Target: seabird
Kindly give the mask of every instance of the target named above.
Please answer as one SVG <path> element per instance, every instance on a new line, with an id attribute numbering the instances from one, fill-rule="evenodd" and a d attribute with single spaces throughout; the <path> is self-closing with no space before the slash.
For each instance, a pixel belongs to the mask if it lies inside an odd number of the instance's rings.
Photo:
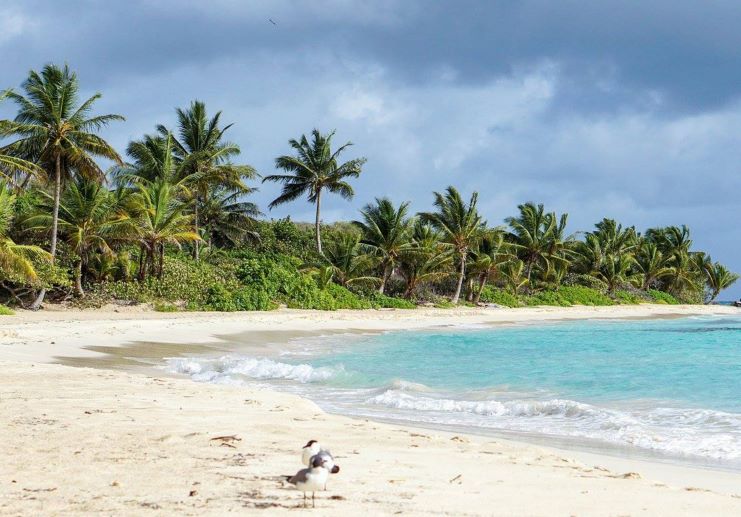
<path id="1" fill-rule="evenodd" d="M 331 473 L 334 474 L 338 473 L 340 469 L 339 465 L 336 465 L 333 457 L 329 450 L 322 449 L 320 444 L 315 440 L 311 440 L 302 448 L 302 463 L 310 467 L 315 457 L 321 457 L 324 461 L 325 468 Z M 326 483 L 324 489 L 326 491 Z"/>
<path id="2" fill-rule="evenodd" d="M 311 467 L 298 471 L 294 476 L 286 478 L 288 482 L 295 485 L 297 489 L 302 491 L 304 496 L 303 503 L 306 508 L 306 496 L 307 492 L 312 492 L 312 507 L 315 507 L 315 492 L 321 490 L 325 487 L 329 475 L 329 471 L 326 467 L 324 457 L 319 455 L 315 455 L 311 462 Z"/>

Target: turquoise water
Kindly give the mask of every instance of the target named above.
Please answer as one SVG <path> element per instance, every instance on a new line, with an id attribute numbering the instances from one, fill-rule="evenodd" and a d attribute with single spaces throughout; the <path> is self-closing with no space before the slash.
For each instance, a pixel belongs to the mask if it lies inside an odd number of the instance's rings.
<path id="1" fill-rule="evenodd" d="M 287 355 L 278 360 L 233 356 L 214 358 L 172 359 L 169 368 L 208 382 L 269 382 L 311 398 L 330 411 L 433 425 L 450 426 L 578 440 L 684 458 L 698 458 L 741 467 L 741 315 L 737 317 L 703 317 L 642 321 L 586 321 L 490 328 L 468 328 L 388 333 L 371 336 L 332 338 L 298 351 L 309 355 Z"/>

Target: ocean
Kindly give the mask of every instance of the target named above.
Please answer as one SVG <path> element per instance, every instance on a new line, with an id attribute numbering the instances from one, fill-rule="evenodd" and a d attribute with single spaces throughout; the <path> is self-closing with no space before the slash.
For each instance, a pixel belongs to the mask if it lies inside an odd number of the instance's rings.
<path id="1" fill-rule="evenodd" d="M 309 338 L 292 343 L 280 357 L 263 358 L 238 355 L 168 359 L 164 368 L 206 382 L 266 386 L 303 395 L 330 412 L 436 428 L 521 438 L 540 443 L 709 465 L 741 471 L 741 314 L 737 317 L 688 317 L 675 319 L 579 321 L 487 327 L 465 327 Z"/>

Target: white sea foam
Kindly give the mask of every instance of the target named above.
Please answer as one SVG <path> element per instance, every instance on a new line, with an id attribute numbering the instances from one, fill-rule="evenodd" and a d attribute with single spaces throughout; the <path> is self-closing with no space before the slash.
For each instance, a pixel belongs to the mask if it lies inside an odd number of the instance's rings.
<path id="1" fill-rule="evenodd" d="M 400 389 L 390 389 L 365 400 L 366 405 L 381 406 L 403 412 L 406 419 L 415 414 L 427 422 L 484 427 L 521 432 L 533 432 L 565 437 L 587 438 L 625 446 L 635 446 L 671 454 L 697 456 L 721 460 L 741 460 L 741 415 L 703 409 L 657 408 L 629 410 L 610 409 L 565 399 L 537 400 L 462 400 L 410 393 Z"/>
<path id="2" fill-rule="evenodd" d="M 224 356 L 219 358 L 171 358 L 167 360 L 166 369 L 172 372 L 189 375 L 194 380 L 202 382 L 225 383 L 239 383 L 243 378 L 261 380 L 290 380 L 305 383 L 324 381 L 336 374 L 336 369 L 326 368 L 316 368 L 306 364 L 290 364 L 262 358 Z"/>

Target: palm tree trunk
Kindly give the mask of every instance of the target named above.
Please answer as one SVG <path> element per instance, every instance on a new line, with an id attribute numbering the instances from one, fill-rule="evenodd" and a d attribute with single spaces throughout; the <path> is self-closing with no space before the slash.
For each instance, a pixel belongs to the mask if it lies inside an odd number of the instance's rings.
<path id="1" fill-rule="evenodd" d="M 140 244 L 139 265 L 138 278 L 140 282 L 144 280 L 146 272 L 145 269 L 145 246 Z"/>
<path id="2" fill-rule="evenodd" d="M 460 295 L 465 275 L 465 271 L 466 253 L 462 252 L 460 257 L 461 261 L 458 278 L 456 290 L 454 295 L 451 301 L 456 305 L 459 301 Z"/>
<path id="3" fill-rule="evenodd" d="M 474 297 L 473 302 L 474 304 L 478 304 L 484 288 L 485 288 L 487 282 L 488 276 L 487 274 L 482 274 L 481 281 L 480 279 L 479 287 Z"/>
<path id="4" fill-rule="evenodd" d="M 378 291 L 380 294 L 384 294 L 387 282 L 391 274 L 390 264 L 386 263 L 384 266 L 382 276 L 381 283 Z"/>
<path id="5" fill-rule="evenodd" d="M 163 274 L 164 252 L 164 243 L 162 243 L 161 245 L 160 243 L 159 254 L 159 255 L 158 278 L 161 279 Z"/>
<path id="6" fill-rule="evenodd" d="M 198 200 L 199 202 L 198 196 L 196 196 L 194 208 L 194 222 L 195 232 L 197 236 L 199 233 L 199 219 Z M 200 247 L 199 242 L 197 239 L 194 244 L 194 259 L 199 262 L 200 254 Z"/>
<path id="7" fill-rule="evenodd" d="M 82 276 L 83 266 L 82 259 L 81 257 L 78 263 L 75 274 L 75 288 L 79 297 L 83 298 L 85 295 L 82 284 Z"/>
<path id="8" fill-rule="evenodd" d="M 316 206 L 315 229 L 315 236 L 316 240 L 317 250 L 320 255 L 323 255 L 321 242 L 320 229 L 320 217 L 321 195 L 321 189 L 317 190 L 316 202 Z"/>
<path id="9" fill-rule="evenodd" d="M 61 155 L 57 153 L 55 161 L 55 182 L 54 199 L 52 219 L 52 229 L 50 249 L 51 259 L 52 265 L 54 262 L 57 244 L 58 219 L 61 193 Z M 46 294 L 46 289 L 42 288 L 37 297 L 31 306 L 31 310 L 38 310 L 43 302 Z"/>

